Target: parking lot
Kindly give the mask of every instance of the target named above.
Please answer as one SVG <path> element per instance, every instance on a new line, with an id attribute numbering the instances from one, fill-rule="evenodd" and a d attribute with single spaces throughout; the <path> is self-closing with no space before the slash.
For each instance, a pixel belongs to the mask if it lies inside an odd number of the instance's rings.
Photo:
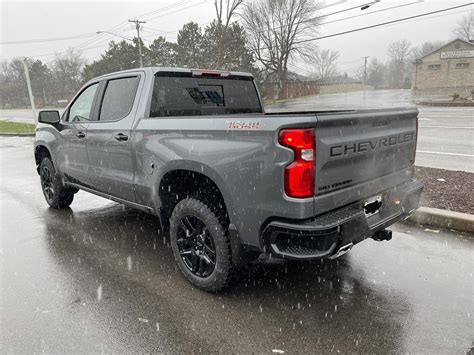
<path id="1" fill-rule="evenodd" d="M 78 352 L 255 353 L 368 352 L 464 353 L 473 346 L 473 305 L 472 300 L 474 239 L 468 235 L 416 226 L 396 225 L 392 242 L 365 242 L 337 261 L 300 264 L 262 260 L 241 271 L 232 287 L 221 294 L 207 294 L 191 287 L 176 268 L 166 235 L 161 234 L 155 217 L 126 209 L 120 205 L 80 192 L 69 210 L 57 211 L 49 209 L 44 201 L 35 170 L 31 138 L 0 137 L 0 156 L 2 171 L 0 178 L 0 352 L 20 353 L 29 352 L 65 353 Z"/>

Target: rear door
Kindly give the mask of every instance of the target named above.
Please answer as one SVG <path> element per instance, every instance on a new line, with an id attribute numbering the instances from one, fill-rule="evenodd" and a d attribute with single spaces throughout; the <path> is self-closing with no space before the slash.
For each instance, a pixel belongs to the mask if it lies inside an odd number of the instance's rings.
<path id="1" fill-rule="evenodd" d="M 386 111 L 357 111 L 345 113 L 338 113 L 318 114 L 318 121 L 316 131 L 316 195 L 321 195 L 366 182 L 373 182 L 371 190 L 375 193 L 393 186 L 385 186 L 377 181 L 386 176 L 400 172 L 414 165 L 417 134 L 417 109 L 412 110 Z M 404 179 L 410 179 L 407 175 Z"/>
<path id="2" fill-rule="evenodd" d="M 87 135 L 87 148 L 89 159 L 89 168 L 93 188 L 99 191 L 131 202 L 135 202 L 134 183 L 134 166 L 131 141 L 131 130 L 134 120 L 137 107 L 137 93 L 142 74 L 138 73 L 109 79 L 103 82 L 100 97 L 100 101 L 97 120 L 89 124 Z"/>

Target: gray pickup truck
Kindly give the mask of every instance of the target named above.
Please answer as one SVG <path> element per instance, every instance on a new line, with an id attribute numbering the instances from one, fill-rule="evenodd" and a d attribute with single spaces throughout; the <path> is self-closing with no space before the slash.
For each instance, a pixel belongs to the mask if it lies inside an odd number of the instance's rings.
<path id="1" fill-rule="evenodd" d="M 145 68 L 106 75 L 88 82 L 71 102 L 62 115 L 55 111 L 40 111 L 34 150 L 37 168 L 46 201 L 53 208 L 67 208 L 80 189 L 158 216 L 163 230 L 169 231 L 171 246 L 180 270 L 193 285 L 208 291 L 217 291 L 229 284 L 232 271 L 264 253 L 271 257 L 299 260 L 338 258 L 364 239 L 391 240 L 391 232 L 384 228 L 408 217 L 418 206 L 423 185 L 414 179 L 414 165 L 417 140 L 417 109 L 265 113 L 256 85 L 251 75 L 245 73 L 167 68 Z"/>

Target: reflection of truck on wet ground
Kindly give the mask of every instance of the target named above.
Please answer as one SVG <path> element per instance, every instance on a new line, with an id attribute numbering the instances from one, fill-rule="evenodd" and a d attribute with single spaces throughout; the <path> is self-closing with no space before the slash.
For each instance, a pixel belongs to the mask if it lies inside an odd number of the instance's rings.
<path id="1" fill-rule="evenodd" d="M 52 208 L 68 207 L 79 189 L 158 215 L 163 229 L 169 230 L 172 248 L 180 269 L 191 283 L 205 290 L 219 290 L 231 280 L 231 271 L 262 253 L 273 257 L 302 260 L 338 257 L 366 238 L 389 240 L 392 234 L 384 228 L 409 216 L 418 206 L 422 185 L 414 179 L 414 163 L 417 139 L 417 110 L 413 109 L 293 112 L 265 114 L 253 78 L 243 73 L 182 69 L 148 68 L 110 74 L 90 81 L 71 102 L 61 117 L 57 111 L 41 111 L 35 142 L 35 155 L 45 197 Z"/>

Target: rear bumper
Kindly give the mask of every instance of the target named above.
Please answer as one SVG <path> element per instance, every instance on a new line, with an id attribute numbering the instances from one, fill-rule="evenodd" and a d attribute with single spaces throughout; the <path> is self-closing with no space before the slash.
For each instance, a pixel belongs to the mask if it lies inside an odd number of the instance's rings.
<path id="1" fill-rule="evenodd" d="M 276 219 L 269 222 L 265 227 L 261 235 L 261 245 L 265 253 L 281 258 L 304 260 L 311 260 L 331 257 L 335 255 L 340 248 L 349 244 L 355 244 L 373 236 L 380 231 L 399 221 L 406 219 L 418 208 L 423 184 L 414 179 L 406 183 L 376 194 L 382 196 L 383 201 L 382 206 L 377 214 L 366 218 L 364 211 L 364 201 L 359 201 L 350 205 L 330 212 L 309 220 L 301 221 L 288 221 Z"/>

